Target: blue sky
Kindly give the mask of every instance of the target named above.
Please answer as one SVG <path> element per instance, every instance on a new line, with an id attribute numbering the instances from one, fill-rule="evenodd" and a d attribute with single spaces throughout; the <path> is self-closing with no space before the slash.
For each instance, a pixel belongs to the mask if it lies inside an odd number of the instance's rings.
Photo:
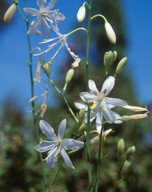
<path id="1" fill-rule="evenodd" d="M 128 69 L 134 82 L 135 91 L 140 102 L 145 104 L 152 102 L 152 74 L 152 65 L 151 61 L 152 49 L 151 47 L 152 43 L 152 26 L 151 22 L 152 16 L 152 10 L 151 12 L 152 3 L 151 1 L 137 0 L 132 1 L 130 0 L 121 0 L 122 4 L 122 10 L 124 14 L 124 23 L 128 42 L 128 46 L 126 52 L 128 59 Z M 24 23 L 17 13 L 12 23 L 7 27 L 6 25 L 4 30 L 3 28 L 3 33 L 0 33 L 0 39 L 1 43 L 0 50 L 0 64 L 1 68 L 0 73 L 0 86 L 1 84 L 0 103 L 1 103 L 10 95 L 16 98 L 17 100 L 23 102 L 26 106 L 26 102 L 30 97 L 30 89 L 29 72 L 28 67 L 26 64 L 28 58 L 27 51 L 27 45 L 25 27 Z M 81 0 L 66 0 L 66 4 L 63 4 L 64 0 L 59 0 L 55 8 L 59 8 L 61 12 L 65 14 L 66 18 L 65 22 L 60 24 L 63 31 L 63 33 L 69 31 L 69 29 L 74 27 L 73 25 L 76 21 L 76 14 L 79 7 L 83 1 Z M 39 85 L 36 85 L 37 90 Z M 31 0 L 32 3 L 36 1 Z M 56 61 L 59 62 L 60 58 Z"/>

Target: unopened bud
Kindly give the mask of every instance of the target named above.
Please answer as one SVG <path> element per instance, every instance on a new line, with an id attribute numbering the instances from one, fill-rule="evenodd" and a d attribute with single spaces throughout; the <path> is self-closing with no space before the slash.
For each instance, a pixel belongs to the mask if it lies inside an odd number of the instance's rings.
<path id="1" fill-rule="evenodd" d="M 85 109 L 82 108 L 79 112 L 79 123 L 82 123 L 84 121 L 85 113 Z"/>
<path id="2" fill-rule="evenodd" d="M 104 56 L 104 63 L 105 67 L 108 67 L 112 65 L 113 61 L 113 55 L 112 51 L 109 51 L 105 53 Z"/>
<path id="3" fill-rule="evenodd" d="M 67 84 L 72 80 L 74 73 L 74 69 L 72 68 L 70 69 L 69 69 L 66 75 L 65 82 Z"/>
<path id="4" fill-rule="evenodd" d="M 122 138 L 118 141 L 117 146 L 118 152 L 118 156 L 121 157 L 121 156 L 125 151 L 125 142 L 123 138 Z"/>
<path id="5" fill-rule="evenodd" d="M 81 132 L 85 130 L 86 128 L 86 124 L 83 123 L 79 128 L 80 133 Z"/>
<path id="6" fill-rule="evenodd" d="M 113 60 L 114 62 L 117 58 L 117 51 L 113 51 Z"/>
<path id="7" fill-rule="evenodd" d="M 108 38 L 111 43 L 114 44 L 116 43 L 116 36 L 114 31 L 112 27 L 109 22 L 105 21 L 105 30 Z"/>
<path id="8" fill-rule="evenodd" d="M 84 5 L 82 5 L 79 9 L 77 13 L 77 19 L 80 23 L 81 22 L 85 19 L 86 13 L 86 9 Z"/>
<path id="9" fill-rule="evenodd" d="M 127 158 L 131 157 L 135 152 L 136 151 L 136 147 L 134 146 L 130 147 L 126 150 L 126 152 Z"/>
<path id="10" fill-rule="evenodd" d="M 42 64 L 42 67 L 44 71 L 49 78 L 50 74 L 50 64 L 49 63 L 46 63 Z"/>
<path id="11" fill-rule="evenodd" d="M 148 112 L 148 111 L 147 107 L 143 108 L 145 107 L 134 106 L 126 105 L 122 107 L 125 108 L 135 112 Z"/>
<path id="12" fill-rule="evenodd" d="M 127 116 L 122 116 L 121 119 L 122 121 L 135 120 L 143 119 L 148 118 L 148 114 L 146 113 L 142 114 L 138 114 Z"/>
<path id="13" fill-rule="evenodd" d="M 128 59 L 126 58 L 128 57 L 123 57 L 125 58 L 121 59 L 117 66 L 115 73 L 118 74 L 122 71 Z"/>
<path id="14" fill-rule="evenodd" d="M 4 18 L 3 16 L 3 20 L 5 23 L 9 23 L 13 17 L 15 13 L 17 7 L 15 3 L 13 3 L 7 10 L 5 13 Z"/>
<path id="15" fill-rule="evenodd" d="M 124 163 L 124 164 L 121 171 L 121 175 L 126 175 L 130 169 L 131 166 L 131 162 L 128 160 L 127 159 Z"/>

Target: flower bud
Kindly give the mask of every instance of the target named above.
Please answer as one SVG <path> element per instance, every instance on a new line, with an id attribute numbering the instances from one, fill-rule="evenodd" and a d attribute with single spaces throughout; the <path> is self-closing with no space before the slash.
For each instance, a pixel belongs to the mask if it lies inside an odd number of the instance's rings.
<path id="1" fill-rule="evenodd" d="M 118 153 L 118 157 L 122 157 L 121 156 L 125 151 L 125 143 L 124 139 L 121 138 L 118 142 L 117 145 Z"/>
<path id="2" fill-rule="evenodd" d="M 83 123 L 79 128 L 80 133 L 81 132 L 85 130 L 86 128 L 86 124 Z"/>
<path id="3" fill-rule="evenodd" d="M 112 51 L 109 51 L 105 53 L 104 56 L 104 63 L 105 67 L 108 67 L 112 65 L 113 61 L 113 55 Z"/>
<path id="4" fill-rule="evenodd" d="M 66 75 L 65 82 L 67 84 L 72 80 L 74 73 L 74 69 L 72 68 L 70 69 L 69 69 Z"/>
<path id="5" fill-rule="evenodd" d="M 147 113 L 143 113 L 145 114 L 138 114 L 127 116 L 122 116 L 121 119 L 122 121 L 135 120 L 144 119 L 148 117 Z"/>
<path id="6" fill-rule="evenodd" d="M 13 3 L 7 10 L 4 15 L 3 20 L 5 23 L 9 23 L 13 17 L 15 13 L 17 7 L 15 3 Z"/>
<path id="7" fill-rule="evenodd" d="M 117 58 L 117 51 L 113 51 L 113 60 L 114 62 Z"/>
<path id="8" fill-rule="evenodd" d="M 148 111 L 147 107 L 143 108 L 144 107 L 134 106 L 126 105 L 122 107 L 125 108 L 135 112 L 148 112 Z"/>
<path id="9" fill-rule="evenodd" d="M 50 74 L 50 64 L 49 63 L 46 63 L 42 64 L 42 67 L 44 71 L 49 78 Z"/>
<path id="10" fill-rule="evenodd" d="M 126 152 L 127 158 L 131 157 L 135 152 L 136 151 L 136 147 L 134 146 L 130 147 L 126 150 Z"/>
<path id="11" fill-rule="evenodd" d="M 115 73 L 118 74 L 122 71 L 128 59 L 126 58 L 128 57 L 124 57 L 124 58 L 120 60 L 117 66 Z"/>
<path id="12" fill-rule="evenodd" d="M 84 5 L 82 5 L 79 9 L 77 13 L 77 19 L 80 23 L 81 22 L 85 19 L 86 13 L 86 9 Z"/>
<path id="13" fill-rule="evenodd" d="M 79 112 L 79 123 L 82 123 L 84 119 L 85 115 L 85 109 L 82 108 Z"/>
<path id="14" fill-rule="evenodd" d="M 114 31 L 112 27 L 109 22 L 105 21 L 105 30 L 108 38 L 111 43 L 114 44 L 116 43 L 116 36 Z"/>
<path id="15" fill-rule="evenodd" d="M 131 166 L 131 162 L 128 160 L 127 159 L 124 163 L 124 164 L 121 171 L 121 175 L 126 175 L 128 172 Z"/>

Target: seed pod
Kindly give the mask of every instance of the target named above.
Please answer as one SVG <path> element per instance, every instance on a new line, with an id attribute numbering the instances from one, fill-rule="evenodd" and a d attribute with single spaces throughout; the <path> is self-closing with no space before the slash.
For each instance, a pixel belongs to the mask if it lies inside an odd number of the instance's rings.
<path id="1" fill-rule="evenodd" d="M 3 20 L 5 23 L 9 23 L 13 17 L 15 13 L 17 7 L 15 3 L 13 3 L 7 10 L 4 15 Z"/>
<path id="2" fill-rule="evenodd" d="M 117 51 L 113 51 L 113 60 L 114 62 L 117 58 Z"/>

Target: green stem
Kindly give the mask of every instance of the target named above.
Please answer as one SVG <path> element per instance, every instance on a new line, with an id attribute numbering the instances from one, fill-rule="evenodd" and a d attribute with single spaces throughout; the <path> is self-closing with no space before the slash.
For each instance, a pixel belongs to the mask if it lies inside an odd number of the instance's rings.
<path id="1" fill-rule="evenodd" d="M 29 56 L 29 61 L 28 63 L 30 76 L 31 92 L 31 98 L 35 97 L 34 96 L 34 90 L 33 73 L 33 60 L 32 58 L 33 52 L 31 48 L 31 42 L 30 37 L 31 36 L 27 35 L 28 50 Z M 31 103 L 32 107 L 32 111 L 33 121 L 34 128 L 36 136 L 37 144 L 39 141 L 39 131 L 37 123 L 37 118 L 35 114 L 36 110 L 35 108 L 35 104 L 34 99 Z M 47 192 L 47 186 L 48 186 L 47 184 L 46 177 L 43 165 L 42 158 L 42 154 L 40 153 L 38 153 L 39 155 L 41 169 L 43 177 L 44 189 L 45 192 Z M 20 14 L 21 14 L 23 21 L 27 22 L 26 23 L 26 28 L 28 32 L 29 26 L 29 16 L 27 16 L 26 20 L 25 18 L 22 14 L 20 10 L 19 5 L 18 8 Z M 27 5 L 27 0 L 26 3 Z"/>
<path id="2" fill-rule="evenodd" d="M 93 190 L 92 176 L 91 165 L 91 160 L 90 139 L 90 107 L 88 104 L 87 124 L 87 128 L 86 143 L 87 158 L 88 168 L 89 187 L 89 191 L 92 192 Z M 86 56 L 86 60 L 85 64 L 86 68 L 86 86 L 88 91 L 89 70 L 89 63 L 90 47 L 90 41 L 91 25 L 91 16 L 92 4 L 92 0 L 90 0 L 90 2 L 88 6 L 88 12 L 89 10 L 88 17 L 88 22 L 87 31 L 88 31 L 87 35 L 87 39 Z"/>
<path id="3" fill-rule="evenodd" d="M 93 16 L 92 15 L 91 20 L 92 20 L 98 17 L 102 18 L 102 20 L 103 18 L 106 23 L 107 21 L 107 20 L 104 16 L 100 14 L 97 14 Z"/>
<path id="4" fill-rule="evenodd" d="M 89 185 L 89 191 L 91 192 L 93 188 L 92 178 L 91 165 L 91 154 L 90 150 L 91 152 L 90 147 L 90 107 L 88 104 L 88 108 L 87 121 L 87 128 L 86 143 L 87 158 L 88 170 Z"/>
<path id="5" fill-rule="evenodd" d="M 58 93 L 59 94 L 62 96 L 65 103 L 69 111 L 73 117 L 76 122 L 78 123 L 78 120 L 72 109 L 69 104 L 67 99 L 64 93 L 65 92 L 61 92 L 52 79 L 49 78 L 49 81 L 50 83 L 55 89 Z"/>
<path id="6" fill-rule="evenodd" d="M 97 166 L 96 179 L 96 190 L 94 191 L 98 192 L 99 183 L 100 177 L 100 169 L 101 157 L 101 153 L 102 139 L 102 132 L 100 132 L 99 139 L 99 143 L 98 156 L 98 162 Z"/>
<path id="7" fill-rule="evenodd" d="M 79 28 L 78 28 L 72 31 L 67 34 L 67 37 L 78 31 L 82 30 L 86 32 L 88 31 L 84 28 L 82 27 L 81 27 Z"/>

